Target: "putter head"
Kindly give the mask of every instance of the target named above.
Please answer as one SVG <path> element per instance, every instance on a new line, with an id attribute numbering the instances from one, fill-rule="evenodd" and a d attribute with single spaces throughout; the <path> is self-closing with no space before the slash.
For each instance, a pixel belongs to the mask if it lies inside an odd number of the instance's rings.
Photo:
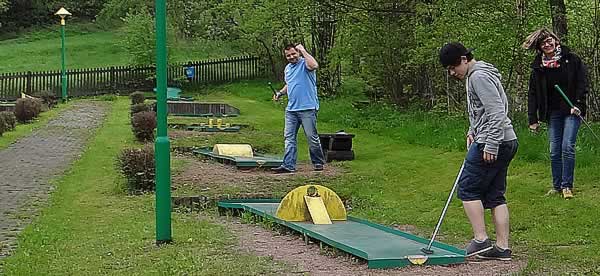
<path id="1" fill-rule="evenodd" d="M 430 255 L 434 253 L 434 251 L 430 249 L 426 248 L 422 248 L 421 251 L 422 252 L 428 255 Z"/>

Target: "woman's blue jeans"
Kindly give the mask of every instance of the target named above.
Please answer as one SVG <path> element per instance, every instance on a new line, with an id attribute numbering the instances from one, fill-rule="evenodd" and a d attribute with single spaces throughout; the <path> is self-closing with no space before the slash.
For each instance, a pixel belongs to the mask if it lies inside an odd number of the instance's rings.
<path id="1" fill-rule="evenodd" d="M 559 191 L 565 188 L 573 189 L 573 185 L 575 164 L 575 147 L 577 135 L 581 122 L 580 117 L 573 115 L 566 115 L 559 112 L 553 112 L 550 117 L 549 124 L 549 132 L 550 154 L 553 184 L 554 189 Z"/>

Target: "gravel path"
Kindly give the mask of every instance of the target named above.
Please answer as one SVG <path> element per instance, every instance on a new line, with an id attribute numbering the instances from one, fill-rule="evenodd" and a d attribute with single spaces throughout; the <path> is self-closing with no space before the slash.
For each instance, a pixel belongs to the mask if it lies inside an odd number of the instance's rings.
<path id="1" fill-rule="evenodd" d="M 17 247 L 16 238 L 20 231 L 31 221 L 31 217 L 36 214 L 37 206 L 45 202 L 52 188 L 50 182 L 53 178 L 62 174 L 70 167 L 71 163 L 79 157 L 83 151 L 88 140 L 103 121 L 108 109 L 105 103 L 88 101 L 79 101 L 70 108 L 64 111 L 46 125 L 12 144 L 7 148 L 0 151 L 0 258 L 7 256 Z"/>

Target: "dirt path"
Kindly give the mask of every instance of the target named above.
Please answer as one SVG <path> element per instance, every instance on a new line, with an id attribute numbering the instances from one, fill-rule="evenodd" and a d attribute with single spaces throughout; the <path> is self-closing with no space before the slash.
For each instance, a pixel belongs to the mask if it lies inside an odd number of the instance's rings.
<path id="1" fill-rule="evenodd" d="M 365 261 L 357 259 L 344 253 L 335 253 L 330 249 L 321 251 L 318 243 L 312 243 L 306 245 L 301 236 L 294 233 L 286 233 L 282 234 L 272 230 L 268 230 L 257 224 L 242 224 L 239 218 L 222 218 L 222 223 L 239 238 L 239 249 L 243 252 L 272 258 L 277 261 L 282 261 L 292 266 L 293 270 L 287 272 L 286 275 L 326 275 L 331 276 L 340 275 L 507 275 L 514 274 L 522 270 L 526 265 L 526 261 L 517 256 L 512 262 L 492 261 L 470 261 L 464 264 L 443 266 L 412 266 L 400 269 L 389 269 L 385 270 L 369 269 Z"/>

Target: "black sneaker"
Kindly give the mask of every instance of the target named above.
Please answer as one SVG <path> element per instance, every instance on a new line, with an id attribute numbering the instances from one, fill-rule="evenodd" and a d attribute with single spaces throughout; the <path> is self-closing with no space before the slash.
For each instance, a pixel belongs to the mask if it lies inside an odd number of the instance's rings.
<path id="1" fill-rule="evenodd" d="M 466 249 L 466 257 L 470 257 L 478 254 L 484 252 L 491 250 L 493 247 L 492 243 L 489 238 L 481 242 L 479 242 L 474 239 L 469 244 Z"/>
<path id="2" fill-rule="evenodd" d="M 316 164 L 315 166 L 314 164 L 313 170 L 316 171 L 323 171 L 324 167 L 324 165 L 320 164 Z"/>
<path id="3" fill-rule="evenodd" d="M 286 168 L 282 166 L 278 166 L 280 167 L 272 168 L 271 167 L 271 171 L 274 173 L 279 174 L 288 173 L 292 173 L 293 171 Z"/>
<path id="4" fill-rule="evenodd" d="M 494 245 L 492 249 L 488 251 L 478 254 L 477 257 L 479 259 L 493 260 L 510 261 L 511 259 L 512 251 L 509 249 L 501 249 Z"/>

